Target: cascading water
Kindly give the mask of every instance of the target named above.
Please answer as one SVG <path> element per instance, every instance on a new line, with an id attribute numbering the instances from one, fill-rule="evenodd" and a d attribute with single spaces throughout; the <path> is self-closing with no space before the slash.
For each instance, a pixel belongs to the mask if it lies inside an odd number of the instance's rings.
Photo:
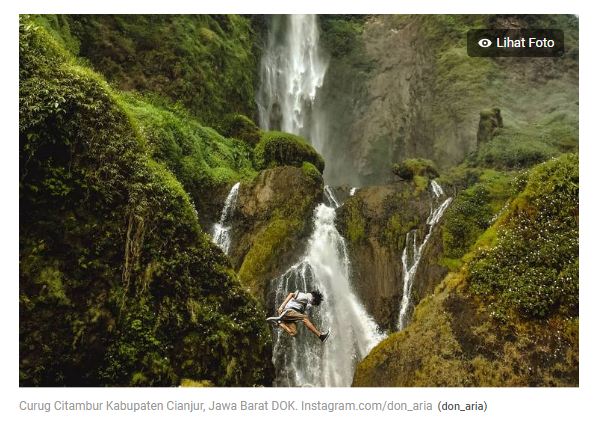
<path id="1" fill-rule="evenodd" d="M 231 237 L 230 233 L 231 229 L 231 225 L 229 222 L 230 215 L 235 208 L 236 203 L 240 186 L 240 182 L 236 182 L 231 189 L 225 201 L 220 218 L 219 222 L 214 225 L 213 230 L 213 241 L 217 246 L 221 248 L 224 253 L 228 254 L 231 242 Z"/>
<path id="2" fill-rule="evenodd" d="M 327 66 L 318 44 L 319 34 L 316 15 L 273 16 L 267 46 L 261 62 L 261 84 L 257 96 L 257 104 L 259 109 L 260 127 L 266 130 L 281 130 L 306 137 L 316 149 L 322 151 L 321 123 L 319 118 L 311 114 L 318 90 L 322 86 Z"/>
<path id="3" fill-rule="evenodd" d="M 398 321 L 398 330 L 402 330 L 406 325 L 409 313 L 411 307 L 410 300 L 412 288 L 419 263 L 422 257 L 423 251 L 432 233 L 434 227 L 439 221 L 452 200 L 451 196 L 436 206 L 435 203 L 438 203 L 444 195 L 444 191 L 436 181 L 432 179 L 431 184 L 431 191 L 432 197 L 430 213 L 426 222 L 428 229 L 421 244 L 418 247 L 417 240 L 417 230 L 415 229 L 408 232 L 406 236 L 406 243 L 402 255 L 403 277 L 403 294 L 400 306 Z"/>
<path id="4" fill-rule="evenodd" d="M 274 337 L 273 361 L 276 369 L 275 386 L 350 386 L 355 366 L 382 337 L 375 323 L 365 310 L 352 290 L 350 285 L 349 260 L 345 242 L 335 227 L 335 211 L 340 205 L 332 189 L 326 186 L 324 192 L 327 203 L 317 205 L 314 215 L 314 230 L 308 242 L 306 252 L 301 261 L 289 268 L 283 275 L 272 281 L 272 288 L 275 292 L 275 309 L 281 304 L 289 292 L 318 288 L 324 296 L 324 302 L 309 315 L 320 330 L 332 329 L 332 336 L 323 344 L 301 325 L 299 336 L 293 338 L 278 330 Z M 327 65 L 318 45 L 319 33 L 316 15 L 290 15 L 272 18 L 268 42 L 261 64 L 261 84 L 257 97 L 261 127 L 267 130 L 276 129 L 303 136 L 320 152 L 324 151 L 323 121 L 320 114 L 312 113 L 317 100 L 317 90 L 322 86 Z"/>
<path id="5" fill-rule="evenodd" d="M 312 308 L 311 319 L 320 330 L 332 329 L 332 336 L 323 344 L 305 328 L 299 326 L 300 334 L 295 338 L 290 337 L 280 330 L 274 336 L 274 346 L 273 361 L 276 368 L 275 386 L 350 386 L 356 363 L 364 357 L 383 337 L 374 321 L 367 313 L 352 290 L 350 284 L 349 260 L 345 242 L 335 227 L 335 208 L 320 203 L 315 210 L 314 231 L 309 240 L 305 256 L 300 262 L 294 265 L 272 283 L 276 289 L 275 301 L 276 307 L 282 303 L 288 293 L 296 290 L 305 291 L 309 289 L 318 288 L 323 295 L 324 301 L 319 308 Z"/>

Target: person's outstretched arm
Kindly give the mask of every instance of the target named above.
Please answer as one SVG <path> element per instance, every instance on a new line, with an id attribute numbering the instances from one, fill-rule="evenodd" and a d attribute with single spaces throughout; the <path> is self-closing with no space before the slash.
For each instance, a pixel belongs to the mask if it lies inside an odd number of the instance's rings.
<path id="1" fill-rule="evenodd" d="M 290 300 L 294 297 L 294 293 L 292 292 L 288 294 L 288 295 L 284 301 L 280 306 L 278 309 L 278 314 L 280 314 L 282 313 L 284 308 L 289 301 Z"/>

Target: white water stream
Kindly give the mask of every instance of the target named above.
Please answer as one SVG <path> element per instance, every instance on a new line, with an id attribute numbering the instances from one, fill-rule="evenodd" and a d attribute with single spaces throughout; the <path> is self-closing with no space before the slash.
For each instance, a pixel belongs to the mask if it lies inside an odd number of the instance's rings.
<path id="1" fill-rule="evenodd" d="M 283 275 L 272 281 L 272 288 L 275 293 L 275 309 L 281 304 L 290 291 L 319 289 L 324 297 L 323 304 L 312 309 L 310 316 L 316 326 L 322 331 L 332 328 L 332 336 L 324 343 L 298 323 L 299 335 L 294 339 L 278 329 L 275 335 L 273 360 L 276 370 L 275 386 L 350 386 L 356 363 L 363 358 L 382 337 L 377 331 L 377 325 L 367 313 L 351 288 L 348 255 L 345 242 L 335 227 L 335 211 L 340 204 L 332 189 L 325 186 L 326 203 L 319 204 L 314 211 L 314 230 L 308 242 L 306 251 L 301 261 L 289 268 Z M 268 41 L 261 63 L 261 86 L 256 97 L 260 115 L 260 126 L 266 130 L 275 129 L 304 136 L 319 152 L 323 152 L 322 119 L 312 111 L 317 99 L 317 91 L 323 84 L 327 63 L 319 47 L 319 32 L 316 15 L 291 15 L 272 18 Z"/>
<path id="2" fill-rule="evenodd" d="M 452 200 L 451 196 L 441 201 L 444 196 L 444 192 L 440 185 L 434 180 L 431 180 L 431 188 L 432 200 L 430 213 L 426 222 L 428 228 L 421 244 L 418 246 L 417 235 L 417 230 L 413 229 L 407 233 L 405 246 L 402 255 L 403 277 L 403 294 L 400 306 L 398 321 L 398 330 L 402 330 L 407 324 L 411 309 L 411 294 L 414 281 L 420 260 L 422 259 L 423 251 L 432 233 L 434 227 L 439 221 Z"/>
<path id="3" fill-rule="evenodd" d="M 217 246 L 221 248 L 224 253 L 228 254 L 231 242 L 231 225 L 229 220 L 232 212 L 234 211 L 237 201 L 240 182 L 237 182 L 231 189 L 226 198 L 219 222 L 214 225 L 212 235 L 213 233 L 213 241 Z"/>

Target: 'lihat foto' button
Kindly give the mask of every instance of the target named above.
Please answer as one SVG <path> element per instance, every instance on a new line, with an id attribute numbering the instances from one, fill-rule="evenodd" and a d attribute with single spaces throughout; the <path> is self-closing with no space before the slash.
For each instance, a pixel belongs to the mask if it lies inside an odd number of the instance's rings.
<path id="1" fill-rule="evenodd" d="M 468 55 L 474 57 L 558 57 L 563 55 L 564 51 L 564 35 L 562 30 L 552 29 L 477 29 L 468 31 L 467 36 L 467 47 Z"/>

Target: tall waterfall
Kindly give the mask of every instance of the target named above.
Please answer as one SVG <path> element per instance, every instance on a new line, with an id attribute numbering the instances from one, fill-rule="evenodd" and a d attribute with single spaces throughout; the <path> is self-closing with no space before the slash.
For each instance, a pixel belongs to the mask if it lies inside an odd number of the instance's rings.
<path id="1" fill-rule="evenodd" d="M 231 242 L 231 226 L 229 222 L 230 215 L 235 208 L 239 190 L 240 182 L 233 185 L 225 201 L 220 218 L 219 222 L 214 225 L 212 235 L 213 233 L 213 242 L 224 251 L 225 254 L 228 254 Z"/>
<path id="2" fill-rule="evenodd" d="M 333 335 L 323 344 L 302 325 L 298 324 L 299 336 L 292 338 L 279 329 L 274 335 L 274 345 L 273 360 L 276 370 L 275 386 L 350 386 L 356 363 L 364 357 L 382 338 L 374 321 L 367 313 L 352 290 L 350 283 L 350 265 L 345 241 L 335 228 L 335 207 L 323 203 L 316 206 L 313 233 L 309 239 L 305 255 L 301 261 L 291 267 L 273 282 L 276 291 L 275 300 L 276 308 L 282 303 L 288 293 L 296 290 L 305 291 L 316 288 L 323 294 L 324 300 L 319 307 L 312 307 L 310 317 L 321 332 L 331 328 Z M 329 189 L 331 204 L 335 198 Z"/>
<path id="3" fill-rule="evenodd" d="M 260 86 L 257 97 L 260 121 L 260 127 L 266 130 L 279 130 L 303 136 L 320 152 L 323 142 L 321 121 L 312 111 L 316 99 L 317 91 L 322 85 L 327 67 L 327 63 L 319 47 L 319 33 L 316 15 L 273 16 L 267 46 L 261 62 Z"/>
<path id="4" fill-rule="evenodd" d="M 377 326 L 358 300 L 350 285 L 349 260 L 345 242 L 335 227 L 335 209 L 340 206 L 331 188 L 325 187 L 326 204 L 320 204 L 315 208 L 314 229 L 302 260 L 272 282 L 277 309 L 289 292 L 318 288 L 324 296 L 324 302 L 310 314 L 319 330 L 332 329 L 332 336 L 323 344 L 300 324 L 298 337 L 292 338 L 278 330 L 275 336 L 273 359 L 277 374 L 275 382 L 276 386 L 350 386 L 355 366 L 382 337 L 377 331 Z M 261 84 L 257 97 L 261 127 L 267 130 L 276 129 L 303 136 L 319 151 L 323 151 L 325 138 L 321 114 L 313 112 L 317 99 L 317 91 L 323 84 L 327 63 L 319 47 L 319 33 L 316 15 L 290 15 L 273 17 L 267 47 L 261 61 Z"/>
<path id="5" fill-rule="evenodd" d="M 422 257 L 423 251 L 432 233 L 434 227 L 439 221 L 452 200 L 451 196 L 438 204 L 444 196 L 444 192 L 440 185 L 433 179 L 431 182 L 431 191 L 432 197 L 430 213 L 426 221 L 428 228 L 422 243 L 418 245 L 416 229 L 410 230 L 406 236 L 406 243 L 402 254 L 403 276 L 403 294 L 400 306 L 398 321 L 398 330 L 402 330 L 406 325 L 411 307 L 410 301 L 412 288 L 419 263 Z"/>

